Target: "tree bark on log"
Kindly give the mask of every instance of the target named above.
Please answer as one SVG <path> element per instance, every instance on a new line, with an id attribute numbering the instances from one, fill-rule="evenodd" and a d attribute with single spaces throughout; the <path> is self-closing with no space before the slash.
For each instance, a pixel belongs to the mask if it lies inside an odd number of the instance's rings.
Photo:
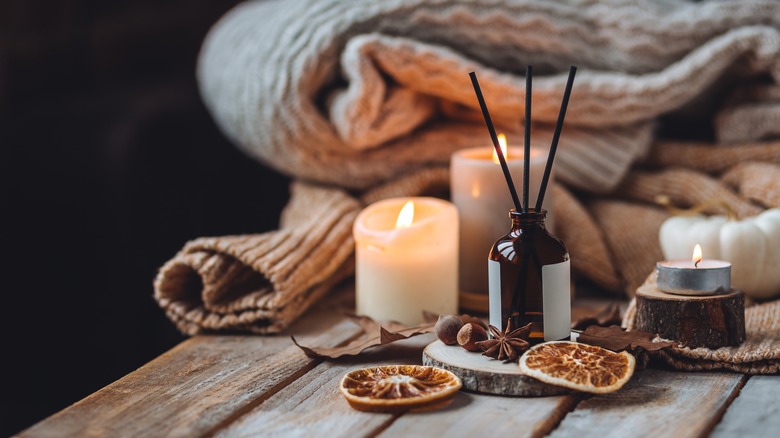
<path id="1" fill-rule="evenodd" d="M 636 294 L 636 329 L 658 334 L 662 338 L 678 341 L 691 348 L 703 347 L 715 349 L 727 346 L 739 346 L 746 338 L 745 327 L 744 294 L 741 290 L 732 288 L 728 293 L 720 295 L 698 296 L 672 295 L 659 290 L 651 277 L 646 283 L 639 287 Z"/>

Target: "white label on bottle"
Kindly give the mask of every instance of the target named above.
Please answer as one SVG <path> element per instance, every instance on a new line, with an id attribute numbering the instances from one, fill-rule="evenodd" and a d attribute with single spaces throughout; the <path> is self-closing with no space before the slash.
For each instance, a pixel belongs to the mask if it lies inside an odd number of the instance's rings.
<path id="1" fill-rule="evenodd" d="M 550 341 L 570 338 L 571 330 L 570 261 L 567 261 L 542 267 L 544 330 L 545 341 Z M 491 308 L 491 318 L 493 313 Z"/>
<path id="2" fill-rule="evenodd" d="M 501 266 L 499 262 L 488 259 L 489 300 L 489 324 L 502 330 L 501 285 Z"/>

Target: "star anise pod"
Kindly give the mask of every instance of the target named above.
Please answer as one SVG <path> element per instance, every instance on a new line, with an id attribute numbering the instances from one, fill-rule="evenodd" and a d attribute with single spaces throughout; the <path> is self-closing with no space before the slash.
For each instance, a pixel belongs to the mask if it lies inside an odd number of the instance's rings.
<path id="1" fill-rule="evenodd" d="M 489 328 L 493 338 L 476 343 L 477 346 L 484 351 L 483 355 L 499 360 L 508 361 L 514 361 L 518 359 L 520 355 L 530 347 L 530 345 L 527 340 L 531 330 L 531 322 L 520 328 L 514 329 L 510 318 L 503 333 L 494 326 L 490 325 Z"/>

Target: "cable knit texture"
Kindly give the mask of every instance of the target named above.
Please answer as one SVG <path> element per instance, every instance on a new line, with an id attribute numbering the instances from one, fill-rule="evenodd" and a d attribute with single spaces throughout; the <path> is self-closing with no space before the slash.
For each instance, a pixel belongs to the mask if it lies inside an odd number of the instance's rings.
<path id="1" fill-rule="evenodd" d="M 367 0 L 356 2 L 329 0 L 287 0 L 243 3 L 229 13 L 209 32 L 197 68 L 203 98 L 222 129 L 246 152 L 289 175 L 360 190 L 432 163 L 446 164 L 454 149 L 488 143 L 467 73 L 476 69 L 495 119 L 504 131 L 519 130 L 525 93 L 521 73 L 527 63 L 535 65 L 533 107 L 534 138 L 546 144 L 556 117 L 570 63 L 580 67 L 557 160 L 558 176 L 565 183 L 588 191 L 605 192 L 614 188 L 633 162 L 645 153 L 652 139 L 652 121 L 659 116 L 714 94 L 716 81 L 763 74 L 780 80 L 780 4 L 769 2 L 716 2 L 693 4 L 680 1 L 649 2 L 591 1 L 548 2 L 544 1 Z M 750 119 L 737 113 L 718 118 L 727 126 Z"/>
<path id="2" fill-rule="evenodd" d="M 249 155 L 295 178 L 280 230 L 257 235 L 204 238 L 191 242 L 161 269 L 155 283 L 155 298 L 185 334 L 215 331 L 277 332 L 291 323 L 334 284 L 354 272 L 352 222 L 361 207 L 390 196 L 448 195 L 450 153 L 460 148 L 490 144 L 467 73 L 476 70 L 495 123 L 513 139 L 522 138 L 525 64 L 534 64 L 533 142 L 549 144 L 570 64 L 579 66 L 555 165 L 557 182 L 553 187 L 556 234 L 566 242 L 575 274 L 615 294 L 632 294 L 661 257 L 657 239 L 658 226 L 669 214 L 652 202 L 661 193 L 683 208 L 717 196 L 729 202 L 744 217 L 777 205 L 780 198 L 780 146 L 776 119 L 780 105 L 780 3 L 765 1 L 718 2 L 583 0 L 552 2 L 540 0 L 364 0 L 357 2 L 330 0 L 270 0 L 240 4 L 221 19 L 206 37 L 196 70 L 203 99 L 224 133 Z M 656 140 L 655 128 L 671 121 L 697 120 L 712 129 L 684 132 L 700 141 Z"/>

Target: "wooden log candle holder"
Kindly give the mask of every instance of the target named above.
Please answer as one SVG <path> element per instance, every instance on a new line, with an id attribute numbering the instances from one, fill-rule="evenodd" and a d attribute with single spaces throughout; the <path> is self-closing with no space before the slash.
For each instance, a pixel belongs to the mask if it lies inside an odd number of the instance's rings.
<path id="1" fill-rule="evenodd" d="M 636 329 L 656 333 L 662 338 L 680 342 L 691 348 L 704 347 L 712 349 L 728 346 L 739 346 L 746 338 L 745 327 L 744 294 L 741 290 L 732 288 L 724 294 L 695 296 L 669 294 L 658 289 L 656 282 L 656 274 L 652 273 L 636 293 L 636 314 L 635 325 Z"/>

